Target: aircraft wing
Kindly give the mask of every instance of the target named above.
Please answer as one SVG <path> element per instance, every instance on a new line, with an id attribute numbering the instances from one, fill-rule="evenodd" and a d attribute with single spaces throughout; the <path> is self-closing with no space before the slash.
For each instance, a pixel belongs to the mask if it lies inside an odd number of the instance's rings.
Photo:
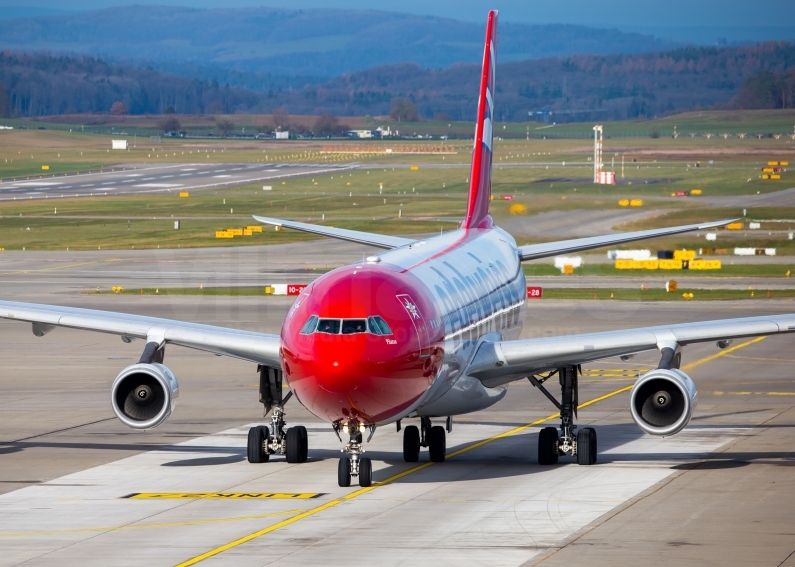
<path id="1" fill-rule="evenodd" d="M 627 355 L 650 350 L 677 347 L 697 343 L 795 332 L 795 314 L 717 320 L 555 337 L 481 343 L 465 373 L 481 380 L 487 387 L 492 387 L 539 373 L 570 365 L 577 365 L 615 356 Z"/>
<path id="2" fill-rule="evenodd" d="M 613 235 L 600 236 L 520 246 L 519 251 L 521 261 L 544 258 L 562 254 L 575 252 L 652 238 L 677 234 L 694 231 L 721 227 L 733 222 L 738 219 L 731 219 L 714 222 L 640 231 L 621 233 Z"/>
<path id="3" fill-rule="evenodd" d="M 141 316 L 115 312 L 27 303 L 0 301 L 0 318 L 32 323 L 34 335 L 42 336 L 58 326 L 119 335 L 127 342 L 132 339 L 143 339 L 149 342 L 172 344 L 245 360 L 280 369 L 280 336 L 152 317 Z"/>
<path id="4" fill-rule="evenodd" d="M 392 249 L 411 244 L 416 241 L 410 239 L 399 237 L 331 227 L 313 224 L 278 219 L 256 216 L 252 216 L 256 221 L 274 226 L 285 227 L 301 231 L 372 246 L 387 249 Z"/>

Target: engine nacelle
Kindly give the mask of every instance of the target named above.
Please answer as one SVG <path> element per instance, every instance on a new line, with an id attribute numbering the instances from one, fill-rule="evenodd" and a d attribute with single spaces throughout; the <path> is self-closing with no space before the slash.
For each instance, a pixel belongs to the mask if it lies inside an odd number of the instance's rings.
<path id="1" fill-rule="evenodd" d="M 125 368 L 117 377 L 112 385 L 111 400 L 114 413 L 127 426 L 137 429 L 151 429 L 165 422 L 175 408 L 179 393 L 178 383 L 173 373 L 164 365 L 157 363 L 146 364 L 138 363 Z"/>
<path id="2" fill-rule="evenodd" d="M 655 369 L 641 376 L 632 388 L 630 399 L 630 406 L 633 419 L 644 432 L 654 435 L 672 435 L 682 430 L 688 423 L 697 404 L 697 392 L 695 384 L 690 377 L 679 369 Z"/>

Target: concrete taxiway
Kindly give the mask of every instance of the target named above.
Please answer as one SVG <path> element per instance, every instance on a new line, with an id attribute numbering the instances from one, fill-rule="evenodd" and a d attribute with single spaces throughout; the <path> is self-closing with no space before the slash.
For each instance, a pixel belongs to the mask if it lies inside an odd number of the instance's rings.
<path id="1" fill-rule="evenodd" d="M 0 200 L 51 198 L 116 194 L 158 193 L 172 191 L 190 191 L 223 188 L 262 182 L 266 183 L 299 176 L 314 175 L 348 169 L 348 166 L 299 164 L 204 163 L 157 164 L 125 164 L 98 172 L 74 174 L 63 176 L 32 176 L 0 181 Z"/>
<path id="2" fill-rule="evenodd" d="M 653 355 L 586 366 L 579 400 L 596 402 L 580 410 L 580 424 L 594 425 L 599 433 L 599 462 L 590 468 L 565 459 L 550 468 L 536 465 L 536 434 L 554 410 L 527 382 L 512 384 L 506 398 L 494 408 L 457 418 L 448 440 L 448 461 L 430 466 L 425 451 L 417 465 L 402 462 L 400 434 L 392 428 L 381 428 L 367 447 L 379 485 L 369 490 L 338 488 L 335 473 L 340 444 L 329 428 L 295 404 L 288 404 L 288 421 L 309 427 L 310 461 L 290 466 L 280 456 L 258 466 L 245 462 L 246 427 L 262 421 L 254 365 L 169 346 L 165 360 L 180 380 L 180 401 L 174 416 L 163 426 L 146 434 L 127 429 L 112 416 L 108 400 L 110 383 L 120 369 L 138 359 L 141 343 L 124 344 L 115 337 L 62 329 L 36 339 L 27 324 L 1 321 L 2 368 L 0 382 L 0 565 L 348 565 L 356 563 L 385 565 L 602 565 L 659 563 L 671 565 L 788 565 L 795 548 L 789 513 L 795 504 L 795 434 L 795 379 L 790 336 L 741 341 L 721 352 L 712 344 L 686 348 L 682 365 L 699 386 L 699 405 L 690 426 L 680 435 L 662 439 L 643 435 L 632 422 L 626 403 L 634 375 L 657 364 Z M 545 336 L 615 328 L 792 311 L 791 302 L 722 302 L 671 304 L 555 301 L 532 304 L 522 336 Z M 178 318 L 277 333 L 290 298 L 82 296 L 30 291 L 23 299 Z"/>

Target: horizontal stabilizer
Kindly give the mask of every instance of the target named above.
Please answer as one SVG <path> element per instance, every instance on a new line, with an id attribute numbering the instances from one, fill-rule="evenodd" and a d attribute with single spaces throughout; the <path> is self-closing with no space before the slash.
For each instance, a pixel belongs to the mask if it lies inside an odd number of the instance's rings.
<path id="1" fill-rule="evenodd" d="M 270 218 L 265 217 L 253 216 L 255 220 L 261 223 L 280 227 L 284 227 L 310 233 L 329 237 L 373 246 L 385 249 L 392 249 L 411 244 L 415 240 L 395 236 L 383 235 L 306 223 Z"/>
<path id="2" fill-rule="evenodd" d="M 732 219 L 714 222 L 632 232 L 621 233 L 613 235 L 609 235 L 527 245 L 518 247 L 521 261 L 550 257 L 562 254 L 587 250 L 636 241 L 700 230 L 704 230 L 721 227 L 736 221 L 738 219 Z"/>

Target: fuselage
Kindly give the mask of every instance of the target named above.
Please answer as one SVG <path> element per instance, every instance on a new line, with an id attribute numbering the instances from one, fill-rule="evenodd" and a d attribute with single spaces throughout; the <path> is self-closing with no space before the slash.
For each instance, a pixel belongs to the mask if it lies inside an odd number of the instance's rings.
<path id="1" fill-rule="evenodd" d="M 480 338 L 517 339 L 524 319 L 526 300 L 525 280 L 514 239 L 498 227 L 455 231 L 370 257 L 364 262 L 339 268 L 317 279 L 296 299 L 282 327 L 282 365 L 285 378 L 300 402 L 318 417 L 336 423 L 383 424 L 411 415 L 454 415 L 487 407 L 501 398 L 505 391 L 485 388 L 480 382 L 464 374 Z"/>

